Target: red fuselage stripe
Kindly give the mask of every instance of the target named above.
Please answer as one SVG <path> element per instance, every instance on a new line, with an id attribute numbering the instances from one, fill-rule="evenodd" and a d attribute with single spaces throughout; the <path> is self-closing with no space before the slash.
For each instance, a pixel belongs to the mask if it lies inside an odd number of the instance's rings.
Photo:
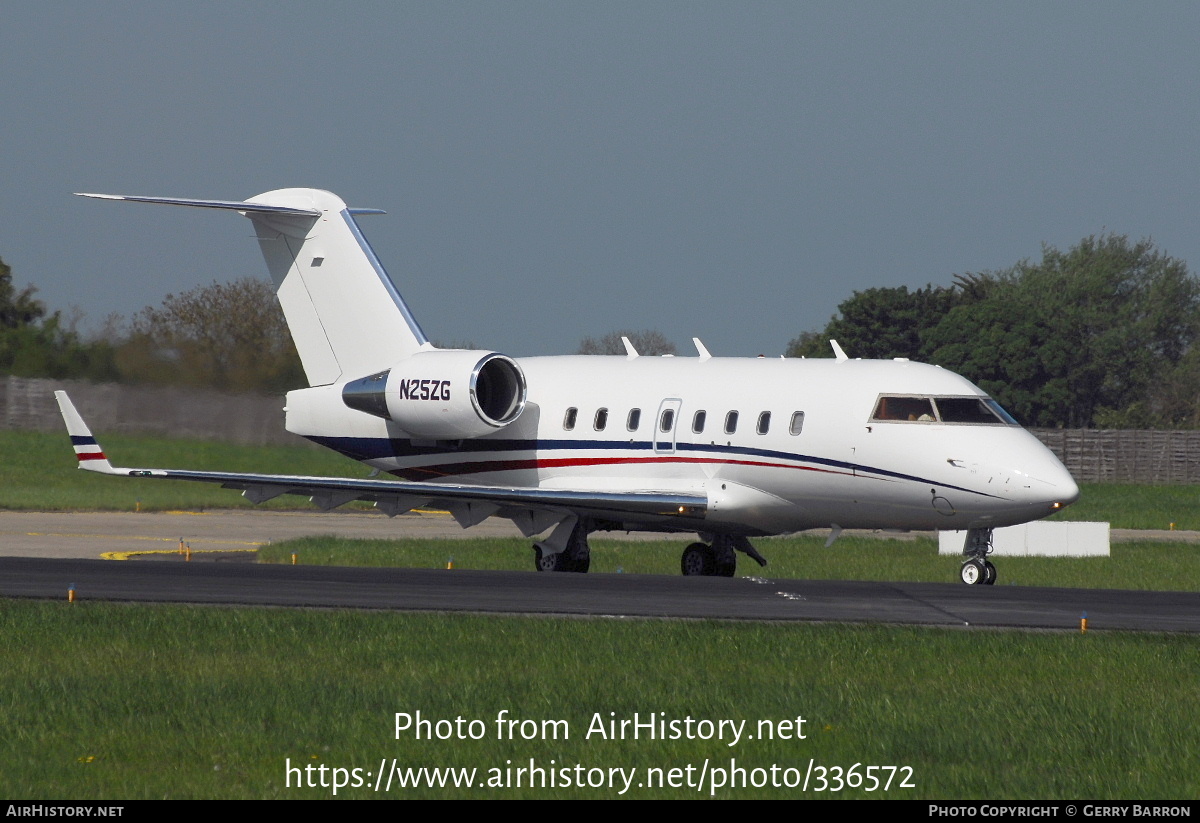
<path id="1" fill-rule="evenodd" d="M 678 457 L 665 455 L 654 457 L 607 458 L 553 458 L 468 462 L 398 469 L 392 470 L 393 474 L 408 478 L 436 476 L 443 477 L 477 473 L 586 466 L 673 463 L 736 465 L 797 470 L 846 475 L 853 473 L 828 469 L 760 461 Z"/>

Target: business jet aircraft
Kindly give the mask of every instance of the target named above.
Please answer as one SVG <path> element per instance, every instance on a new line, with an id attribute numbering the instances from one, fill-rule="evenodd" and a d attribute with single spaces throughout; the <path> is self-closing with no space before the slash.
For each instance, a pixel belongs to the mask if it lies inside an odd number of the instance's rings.
<path id="1" fill-rule="evenodd" d="M 550 533 L 535 544 L 537 570 L 585 572 L 589 566 L 588 535 L 597 529 L 698 533 L 681 557 L 684 575 L 734 575 L 737 551 L 767 565 L 748 538 L 832 526 L 831 543 L 844 528 L 966 530 L 961 579 L 970 584 L 995 582 L 995 567 L 989 560 L 992 529 L 1042 518 L 1078 499 L 1078 486 L 1055 456 L 971 382 L 939 367 L 911 362 L 849 359 L 834 341 L 835 359 L 725 358 L 712 356 L 696 338 L 697 357 L 642 357 L 626 339 L 627 355 L 514 358 L 496 352 L 440 349 L 431 344 L 359 229 L 356 218 L 379 210 L 350 208 L 330 191 L 285 188 L 240 201 L 83 194 L 89 197 L 237 211 L 252 221 L 310 386 L 287 394 L 285 428 L 399 479 L 356 479 L 113 467 L 63 391 L 56 394 L 82 468 L 114 475 L 214 482 L 259 503 L 282 494 L 304 494 L 326 511 L 355 499 L 371 501 L 390 517 L 423 505 L 448 509 L 463 528 L 493 516 L 511 519 L 527 537 Z"/>

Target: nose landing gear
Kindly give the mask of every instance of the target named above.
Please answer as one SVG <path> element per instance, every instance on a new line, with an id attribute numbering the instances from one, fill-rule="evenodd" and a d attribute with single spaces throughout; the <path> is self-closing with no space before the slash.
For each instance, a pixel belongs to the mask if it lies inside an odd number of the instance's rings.
<path id="1" fill-rule="evenodd" d="M 960 577 L 963 583 L 970 585 L 994 585 L 997 577 L 996 566 L 985 558 L 992 552 L 993 529 L 968 529 L 963 552 L 968 559 L 963 562 L 960 571 Z"/>

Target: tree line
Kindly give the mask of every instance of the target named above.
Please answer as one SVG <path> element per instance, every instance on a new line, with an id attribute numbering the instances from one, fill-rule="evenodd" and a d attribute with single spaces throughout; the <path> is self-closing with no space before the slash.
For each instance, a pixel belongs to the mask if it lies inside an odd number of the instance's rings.
<path id="1" fill-rule="evenodd" d="M 83 379 L 99 382 L 145 383 L 207 388 L 236 392 L 255 391 L 278 392 L 304 385 L 302 368 L 271 285 L 263 280 L 247 279 L 224 284 L 218 283 L 167 296 L 160 307 L 146 307 L 129 318 L 109 317 L 100 333 L 85 338 L 59 311 L 49 312 L 32 286 L 16 289 L 11 268 L 0 260 L 0 374 L 19 376 Z"/>
<path id="2" fill-rule="evenodd" d="M 1046 245 L 1040 261 L 1025 260 L 1005 270 L 956 275 L 951 286 L 880 288 L 853 293 L 821 332 L 804 333 L 791 341 L 787 353 L 792 356 L 830 357 L 828 339 L 836 339 L 850 357 L 879 358 L 905 357 L 939 365 L 964 375 L 990 394 L 1023 424 L 1037 427 L 1200 428 L 1200 284 L 1183 262 L 1158 251 L 1150 240 L 1132 241 L 1125 235 L 1107 234 L 1088 237 L 1064 252 Z"/>
<path id="3" fill-rule="evenodd" d="M 1133 241 L 1121 234 L 1089 236 L 1064 252 L 1046 245 L 1039 260 L 1024 260 L 1007 269 L 954 275 L 951 286 L 876 288 L 852 293 L 822 330 L 802 332 L 787 345 L 788 357 L 831 357 L 829 339 L 836 339 L 851 358 L 906 358 L 938 364 L 975 382 L 1025 425 L 1041 427 L 1200 428 L 1200 283 L 1183 262 L 1160 252 L 1150 240 Z M 0 261 L 0 374 L 208 387 L 228 391 L 281 391 L 305 385 L 303 371 L 270 282 L 251 278 L 224 284 L 216 283 L 166 297 L 161 306 L 144 308 L 129 319 L 111 318 L 102 333 L 85 340 L 59 312 L 49 312 L 32 287 L 16 289 L 10 268 Z M 622 335 L 643 355 L 675 354 L 676 346 L 655 330 L 619 331 L 581 341 L 578 354 L 625 354 Z"/>

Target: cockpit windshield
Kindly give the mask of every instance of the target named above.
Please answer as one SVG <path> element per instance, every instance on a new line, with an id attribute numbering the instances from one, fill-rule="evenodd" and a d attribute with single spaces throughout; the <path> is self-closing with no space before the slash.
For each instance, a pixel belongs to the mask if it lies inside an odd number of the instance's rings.
<path id="1" fill-rule="evenodd" d="M 872 422 L 914 422 L 987 425 L 1019 425 L 998 403 L 990 398 L 977 396 L 959 397 L 939 397 L 904 395 L 880 395 L 871 418 Z"/>

